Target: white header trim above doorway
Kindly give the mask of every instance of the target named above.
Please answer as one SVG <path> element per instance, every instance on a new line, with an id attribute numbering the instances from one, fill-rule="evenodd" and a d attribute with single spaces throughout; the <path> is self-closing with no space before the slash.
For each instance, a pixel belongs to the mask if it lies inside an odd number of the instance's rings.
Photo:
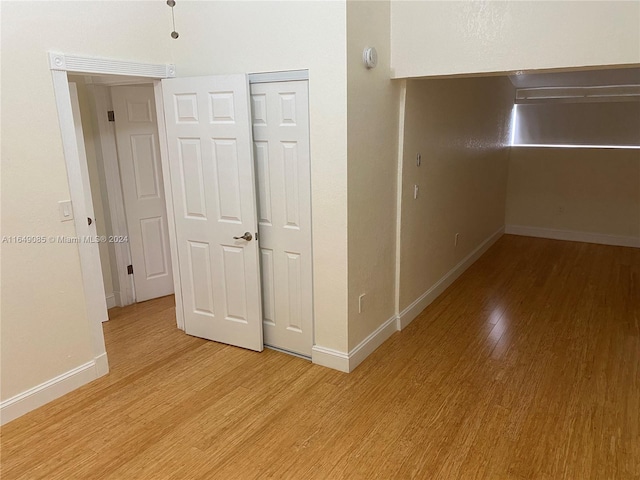
<path id="1" fill-rule="evenodd" d="M 95 57 L 89 57 L 73 55 L 69 55 L 53 52 L 49 52 L 49 61 L 51 70 L 68 71 L 80 73 L 103 74 L 125 75 L 141 77 L 158 78 L 173 78 L 176 74 L 174 64 L 150 64 L 117 60 Z"/>

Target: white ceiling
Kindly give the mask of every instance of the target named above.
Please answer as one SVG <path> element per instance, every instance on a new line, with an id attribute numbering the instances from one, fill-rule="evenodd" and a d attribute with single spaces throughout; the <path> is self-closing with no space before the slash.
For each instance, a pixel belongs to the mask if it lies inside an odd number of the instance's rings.
<path id="1" fill-rule="evenodd" d="M 640 85 L 640 68 L 619 68 L 617 69 L 589 70 L 567 72 L 535 73 L 529 72 L 509 76 L 512 83 L 516 88 L 562 87 L 603 86 L 628 85 Z"/>

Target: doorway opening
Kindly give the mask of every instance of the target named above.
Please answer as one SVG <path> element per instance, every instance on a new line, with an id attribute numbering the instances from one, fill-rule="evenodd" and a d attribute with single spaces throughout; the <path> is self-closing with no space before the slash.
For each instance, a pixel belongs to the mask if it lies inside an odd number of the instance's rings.
<path id="1" fill-rule="evenodd" d="M 158 126 L 153 85 L 135 78 L 100 76 L 69 76 L 73 103 L 77 102 L 81 123 L 77 128 L 84 138 L 78 138 L 78 148 L 87 163 L 90 187 L 107 308 L 120 307 L 172 294 L 174 290 L 169 242 L 169 233 L 162 167 L 160 157 Z"/>

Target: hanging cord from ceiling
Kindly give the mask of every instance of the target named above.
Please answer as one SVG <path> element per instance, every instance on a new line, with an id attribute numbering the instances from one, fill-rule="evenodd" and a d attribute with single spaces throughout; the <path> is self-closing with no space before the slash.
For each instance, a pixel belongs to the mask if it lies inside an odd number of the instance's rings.
<path id="1" fill-rule="evenodd" d="M 176 3 L 175 0 L 168 0 L 166 1 L 167 5 L 171 7 L 172 19 L 173 31 L 171 32 L 171 36 L 173 39 L 177 39 L 179 37 L 179 33 L 176 31 L 175 27 L 175 23 L 174 8 Z"/>

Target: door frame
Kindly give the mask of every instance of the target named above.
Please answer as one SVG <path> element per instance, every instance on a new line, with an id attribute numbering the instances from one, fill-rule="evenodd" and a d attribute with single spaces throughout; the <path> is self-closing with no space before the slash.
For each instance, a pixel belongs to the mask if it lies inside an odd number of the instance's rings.
<path id="1" fill-rule="evenodd" d="M 166 196 L 170 248 L 174 272 L 179 272 L 177 265 L 175 224 L 173 214 L 173 199 L 171 195 L 164 118 L 164 111 L 162 101 L 161 79 L 175 77 L 175 66 L 171 64 L 152 64 L 94 57 L 72 55 L 58 52 L 49 52 L 49 65 L 52 75 L 52 80 L 69 186 L 69 191 L 74 211 L 74 225 L 78 237 L 89 236 L 90 232 L 86 220 L 91 209 L 86 200 L 90 195 L 90 186 L 82 176 L 81 162 L 75 131 L 68 74 L 113 75 L 146 78 L 153 82 L 157 112 L 161 159 Z M 106 315 L 106 306 L 98 244 L 79 242 L 78 246 L 92 349 L 95 361 L 97 377 L 107 374 L 109 370 L 101 319 Z M 181 289 L 179 282 L 179 274 L 174 274 L 177 326 L 183 329 Z"/>
<path id="2" fill-rule="evenodd" d="M 93 105 L 93 112 L 97 124 L 100 147 L 108 200 L 108 208 L 111 220 L 111 230 L 114 236 L 123 237 L 128 235 L 126 220 L 124 200 L 121 184 L 121 178 L 114 130 L 108 119 L 105 118 L 104 113 L 112 109 L 109 90 L 111 85 L 87 83 L 87 89 L 91 93 Z M 124 242 L 113 243 L 114 248 L 116 271 L 119 287 L 119 294 L 116 299 L 116 305 L 121 307 L 135 303 L 135 293 L 133 280 L 127 272 L 127 267 L 131 262 L 131 256 L 129 244 Z"/>

